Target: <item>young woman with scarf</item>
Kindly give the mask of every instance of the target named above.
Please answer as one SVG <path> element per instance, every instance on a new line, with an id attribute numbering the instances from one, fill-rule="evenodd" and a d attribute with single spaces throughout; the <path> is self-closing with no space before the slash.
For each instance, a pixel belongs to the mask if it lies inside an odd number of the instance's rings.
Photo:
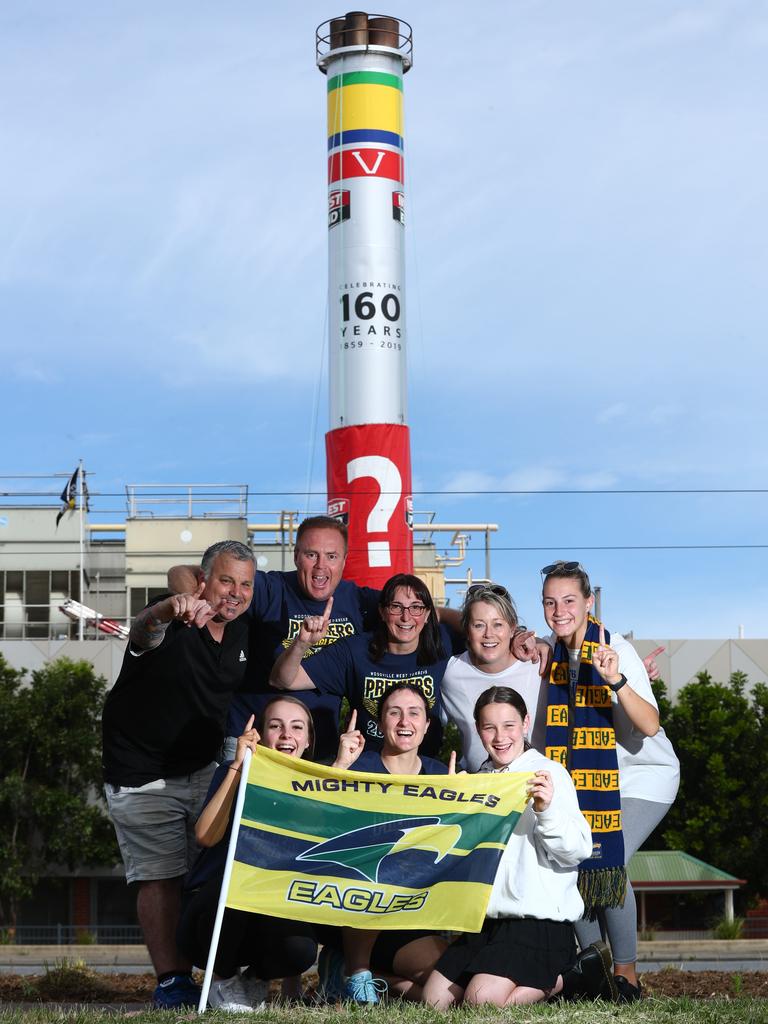
<path id="1" fill-rule="evenodd" d="M 637 914 L 634 894 L 626 876 L 626 863 L 668 812 L 679 785 L 679 764 L 671 744 L 660 727 L 658 709 L 645 668 L 633 647 L 618 634 L 611 634 L 591 614 L 594 598 L 588 575 L 580 563 L 559 561 L 542 569 L 544 618 L 552 631 L 555 646 L 548 686 L 545 753 L 568 768 L 576 786 L 580 806 L 592 828 L 593 852 L 580 866 L 579 887 L 585 903 L 585 919 L 575 924 L 582 949 L 599 938 L 602 930 L 610 942 L 619 1001 L 630 1001 L 642 996 L 636 970 L 637 946 Z"/>

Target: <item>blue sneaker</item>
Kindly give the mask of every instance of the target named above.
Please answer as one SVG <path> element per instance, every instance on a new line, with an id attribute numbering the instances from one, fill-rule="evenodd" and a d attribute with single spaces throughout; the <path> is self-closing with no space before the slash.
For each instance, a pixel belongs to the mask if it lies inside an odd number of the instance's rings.
<path id="1" fill-rule="evenodd" d="M 318 957 L 318 974 L 319 980 L 318 995 L 327 1002 L 337 1002 L 345 999 L 344 960 L 340 951 L 328 946 L 323 946 Z"/>
<path id="2" fill-rule="evenodd" d="M 374 978 L 369 970 L 364 970 L 356 973 L 346 978 L 343 996 L 343 1000 L 361 1004 L 374 1005 L 379 1003 L 379 994 L 387 993 L 388 985 L 383 979 Z"/>
<path id="3" fill-rule="evenodd" d="M 180 974 L 171 976 L 158 984 L 153 995 L 153 1007 L 160 1009 L 175 1009 L 184 1007 L 194 1009 L 198 1006 L 201 993 L 201 987 L 195 984 L 190 974 Z"/>

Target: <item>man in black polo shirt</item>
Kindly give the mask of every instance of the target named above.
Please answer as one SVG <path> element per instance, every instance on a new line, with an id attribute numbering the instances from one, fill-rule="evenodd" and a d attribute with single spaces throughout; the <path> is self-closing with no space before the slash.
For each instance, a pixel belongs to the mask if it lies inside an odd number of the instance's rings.
<path id="1" fill-rule="evenodd" d="M 120 675 L 108 696 L 103 713 L 103 765 L 107 801 L 125 865 L 127 883 L 138 883 L 137 912 L 158 979 L 154 1005 L 165 1007 L 196 1005 L 199 993 L 190 976 L 191 965 L 177 950 L 175 936 L 179 915 L 181 884 L 194 852 L 194 825 L 208 789 L 223 738 L 226 713 L 233 691 L 242 681 L 248 655 L 248 623 L 243 616 L 252 599 L 255 564 L 251 549 L 237 541 L 223 541 L 211 546 L 202 557 L 202 581 L 192 593 L 167 596 L 149 605 L 134 620 Z"/>

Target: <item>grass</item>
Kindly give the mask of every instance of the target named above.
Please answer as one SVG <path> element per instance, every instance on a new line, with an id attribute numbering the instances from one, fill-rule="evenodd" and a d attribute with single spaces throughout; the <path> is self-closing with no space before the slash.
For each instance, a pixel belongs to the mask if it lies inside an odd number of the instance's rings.
<path id="1" fill-rule="evenodd" d="M 713 931 L 714 938 L 722 940 L 731 940 L 743 938 L 744 917 L 736 917 L 732 920 L 721 918 L 715 923 Z"/>
<path id="2" fill-rule="evenodd" d="M 334 1024 L 359 1024 L 363 1019 L 370 1024 L 444 1024 L 448 1020 L 460 1024 L 533 1024 L 540 1021 L 549 1024 L 661 1024 L 768 1024 L 768 1001 L 741 998 L 698 1000 L 684 997 L 677 999 L 655 998 L 622 1007 L 597 1003 L 546 1005 L 504 1010 L 487 1008 L 459 1009 L 446 1014 L 415 1005 L 391 1005 L 381 1008 L 325 1008 L 277 1007 L 255 1014 L 226 1014 L 210 1010 L 204 1017 L 205 1024 L 254 1024 L 322 1024 L 333 1019 Z M 0 1008 L 0 1024 L 116 1024 L 124 1020 L 134 1024 L 172 1024 L 196 1020 L 196 1014 L 164 1011 L 129 1011 L 124 1013 L 107 1009 L 72 1007 L 58 1009 L 54 1007 L 16 1008 L 7 1004 Z"/>

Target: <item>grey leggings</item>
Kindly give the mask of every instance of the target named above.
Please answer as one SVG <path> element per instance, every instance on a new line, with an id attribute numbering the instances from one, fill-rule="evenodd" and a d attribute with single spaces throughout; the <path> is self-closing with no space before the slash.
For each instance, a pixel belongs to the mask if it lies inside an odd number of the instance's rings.
<path id="1" fill-rule="evenodd" d="M 599 911 L 597 921 L 580 920 L 574 923 L 577 936 L 581 949 L 602 938 L 609 942 L 614 962 L 618 964 L 634 964 L 637 958 L 637 913 L 635 895 L 628 882 L 624 907 Z M 627 797 L 621 801 L 626 864 L 667 813 L 671 805 Z"/>

